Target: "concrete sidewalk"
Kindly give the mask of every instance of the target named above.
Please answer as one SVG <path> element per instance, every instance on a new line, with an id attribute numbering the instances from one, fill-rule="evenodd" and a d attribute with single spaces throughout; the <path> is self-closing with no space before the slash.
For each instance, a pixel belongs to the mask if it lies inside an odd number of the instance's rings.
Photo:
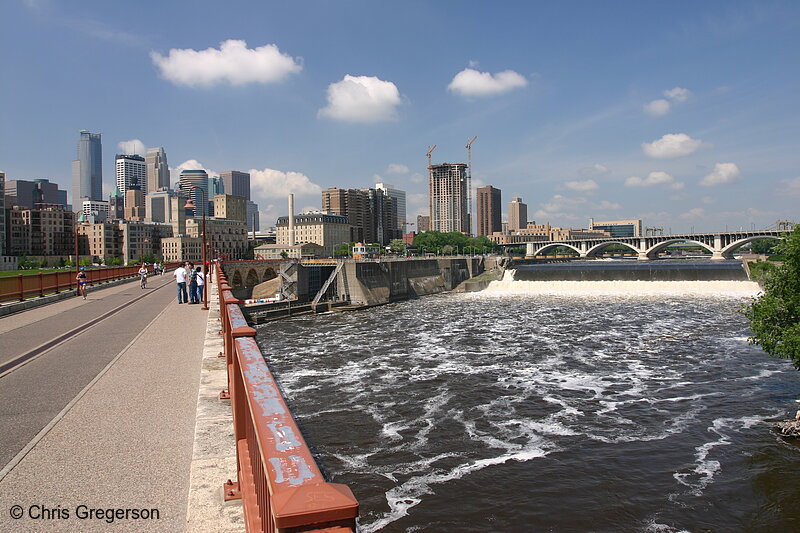
<path id="1" fill-rule="evenodd" d="M 201 364 L 207 333 L 212 337 L 219 328 L 198 305 L 180 305 L 173 299 L 97 376 L 55 420 L 51 427 L 0 482 L 0 531 L 121 531 L 183 531 L 186 525 L 191 466 L 193 457 Z M 75 299 L 30 311 L 26 321 L 50 316 L 82 302 Z M 135 510 L 127 512 L 127 518 L 108 518 L 107 509 Z M 13 321 L 2 325 L 5 331 L 13 331 L 21 315 Z M 85 517 L 93 509 L 94 518 Z M 15 519 L 20 510 L 23 517 Z"/>

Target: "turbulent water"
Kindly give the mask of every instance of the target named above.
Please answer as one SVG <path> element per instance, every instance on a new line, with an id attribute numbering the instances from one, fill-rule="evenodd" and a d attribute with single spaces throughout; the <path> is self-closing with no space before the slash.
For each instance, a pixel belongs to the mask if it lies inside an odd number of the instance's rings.
<path id="1" fill-rule="evenodd" d="M 499 281 L 482 293 L 437 295 L 363 311 L 300 317 L 259 326 L 259 341 L 330 481 L 349 484 L 361 504 L 360 531 L 447 531 L 800 531 L 800 448 L 770 432 L 769 421 L 794 415 L 800 378 L 787 361 L 769 359 L 747 342 L 747 324 L 738 309 L 758 288 L 746 282 L 699 293 L 695 283 L 618 287 L 616 293 L 593 283 L 540 287 Z"/>

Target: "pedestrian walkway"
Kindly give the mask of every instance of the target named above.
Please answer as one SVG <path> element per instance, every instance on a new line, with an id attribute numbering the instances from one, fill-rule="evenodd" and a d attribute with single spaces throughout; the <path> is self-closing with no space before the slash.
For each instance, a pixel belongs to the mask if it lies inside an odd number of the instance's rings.
<path id="1" fill-rule="evenodd" d="M 0 378 L 0 437 L 0 449 L 11 451 L 0 458 L 0 531 L 108 531 L 112 520 L 114 531 L 185 531 L 201 366 L 207 332 L 216 333 L 200 305 L 178 305 L 171 273 L 150 280 L 143 291 L 136 282 L 89 293 L 89 300 L 74 298 L 0 319 L 0 364 L 58 334 L 74 330 L 88 317 L 100 317 L 133 299 L 141 298 Z M 8 436 L 21 431 L 25 436 L 22 440 Z M 21 510 L 23 516 L 16 520 L 14 514 Z M 108 510 L 118 511 L 109 518 Z"/>

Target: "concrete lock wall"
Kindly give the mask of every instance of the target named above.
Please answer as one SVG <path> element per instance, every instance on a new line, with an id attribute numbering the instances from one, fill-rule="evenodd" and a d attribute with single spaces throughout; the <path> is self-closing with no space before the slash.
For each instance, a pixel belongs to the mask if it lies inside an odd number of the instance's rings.
<path id="1" fill-rule="evenodd" d="M 442 292 L 453 289 L 462 282 L 483 271 L 483 264 L 480 258 L 443 258 L 385 262 L 381 263 L 348 263 L 340 272 L 337 282 L 340 298 L 344 296 L 345 286 L 348 290 L 351 302 L 366 305 L 377 305 L 396 300 Z"/>

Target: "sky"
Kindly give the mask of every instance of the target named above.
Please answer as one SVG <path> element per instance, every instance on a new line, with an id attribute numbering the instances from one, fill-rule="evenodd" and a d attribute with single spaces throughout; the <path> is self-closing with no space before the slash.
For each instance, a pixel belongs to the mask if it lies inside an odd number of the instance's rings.
<path id="1" fill-rule="evenodd" d="M 432 163 L 467 162 L 466 142 L 472 137 L 473 187 L 491 185 L 502 190 L 504 220 L 511 197 L 523 197 L 531 221 L 565 227 L 587 227 L 589 220 L 639 219 L 666 232 L 767 229 L 780 219 L 800 221 L 800 2 L 656 1 L 354 1 L 109 1 L 4 0 L 0 5 L 0 169 L 11 179 L 49 178 L 71 194 L 71 166 L 80 129 L 102 133 L 104 195 L 113 190 L 114 154 L 164 146 L 175 183 L 181 168 L 251 171 L 251 194 L 260 207 L 262 228 L 288 212 L 286 196 L 293 191 L 299 209 L 320 209 L 320 191 L 328 187 L 365 188 L 382 181 L 407 191 L 409 220 L 428 211 L 426 153 L 433 144 Z"/>

